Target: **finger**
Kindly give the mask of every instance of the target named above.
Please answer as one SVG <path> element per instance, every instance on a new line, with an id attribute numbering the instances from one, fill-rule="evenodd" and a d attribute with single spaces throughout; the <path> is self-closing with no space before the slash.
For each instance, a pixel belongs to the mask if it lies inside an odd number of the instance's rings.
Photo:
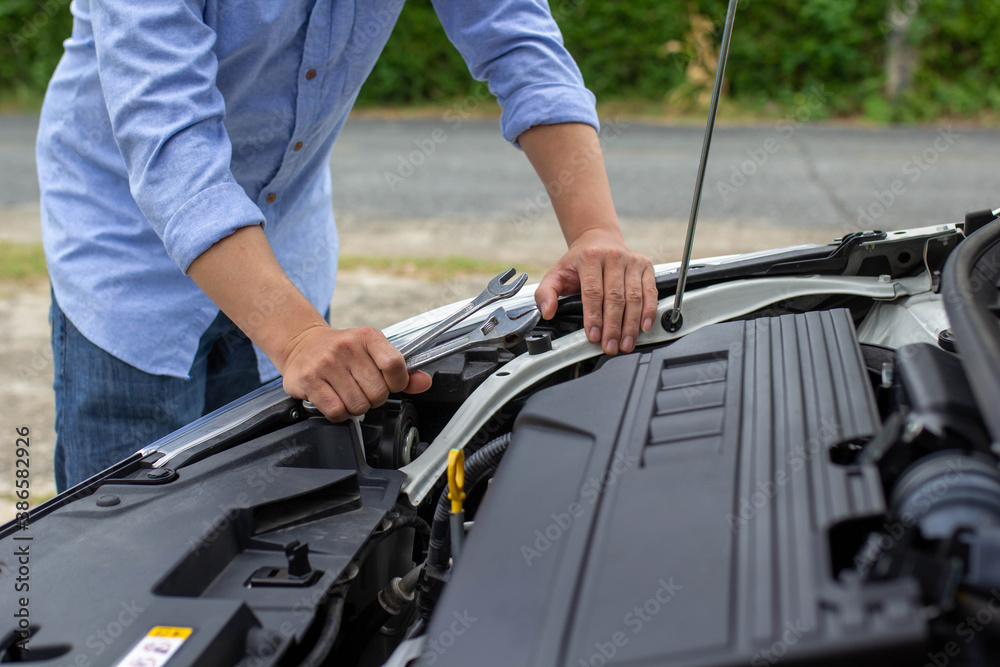
<path id="1" fill-rule="evenodd" d="M 415 371 L 409 374 L 409 383 L 403 391 L 409 394 L 421 393 L 427 391 L 431 386 L 432 380 L 430 375 L 422 371 Z"/>
<path id="2" fill-rule="evenodd" d="M 355 416 L 361 415 L 367 412 L 372 406 L 372 405 L 365 393 L 352 374 L 344 374 L 337 380 L 336 384 L 332 385 L 340 398 L 349 414 Z"/>
<path id="3" fill-rule="evenodd" d="M 558 291 L 556 287 L 559 281 L 555 270 L 551 270 L 546 273 L 535 292 L 534 298 L 543 319 L 548 320 L 554 316 L 557 308 Z"/>
<path id="4" fill-rule="evenodd" d="M 330 385 L 317 376 L 312 374 L 305 376 L 299 376 L 285 375 L 282 382 L 284 390 L 288 395 L 301 400 L 310 402 L 331 421 L 341 421 L 349 416 L 342 402 Z"/>
<path id="5" fill-rule="evenodd" d="M 345 421 L 350 415 L 344 403 L 331 385 L 321 381 L 310 387 L 303 398 L 313 403 L 328 420 L 335 423 Z"/>
<path id="6" fill-rule="evenodd" d="M 643 313 L 643 292 L 642 277 L 644 268 L 642 264 L 633 262 L 627 267 L 625 277 L 625 306 L 622 327 L 621 350 L 626 353 L 630 353 L 634 349 L 640 326 Z"/>
<path id="7" fill-rule="evenodd" d="M 369 405 L 368 409 L 382 405 L 389 396 L 390 391 L 382 371 L 375 364 L 372 359 L 358 359 L 351 367 L 351 374 L 363 394 Z"/>
<path id="8" fill-rule="evenodd" d="M 600 257 L 595 254 L 589 257 L 585 256 L 578 269 L 584 317 L 584 329 L 590 342 L 597 343 L 601 341 L 605 319 L 603 310 L 604 292 L 604 285 L 603 270 Z"/>
<path id="9" fill-rule="evenodd" d="M 389 392 L 399 392 L 404 390 L 410 381 L 403 355 L 390 343 L 380 331 L 372 328 L 364 328 L 362 332 L 362 339 L 365 344 L 365 349 L 381 374 L 381 383 L 385 385 Z M 379 405 L 384 401 L 384 397 L 381 402 L 372 404 Z"/>
<path id="10" fill-rule="evenodd" d="M 602 346 L 606 354 L 612 355 L 617 354 L 620 348 L 622 328 L 622 323 L 625 307 L 625 274 L 624 267 L 617 262 L 610 261 L 605 264 L 604 277 L 604 327 L 602 339 Z"/>
<path id="11" fill-rule="evenodd" d="M 656 317 L 658 305 L 659 296 L 656 284 L 655 271 L 651 263 L 647 263 L 642 275 L 643 295 L 642 318 L 642 323 L 641 327 L 644 332 L 650 332 Z"/>

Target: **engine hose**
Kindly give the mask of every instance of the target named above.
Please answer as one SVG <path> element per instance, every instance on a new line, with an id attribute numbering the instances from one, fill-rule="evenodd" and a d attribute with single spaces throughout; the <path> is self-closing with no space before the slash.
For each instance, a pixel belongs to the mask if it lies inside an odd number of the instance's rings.
<path id="1" fill-rule="evenodd" d="M 343 597 L 338 596 L 326 607 L 326 614 L 320 634 L 308 655 L 300 662 L 300 667 L 319 667 L 326 663 L 334 644 L 340 629 L 345 601 Z"/>
<path id="2" fill-rule="evenodd" d="M 440 495 L 431 525 L 426 562 L 427 566 L 438 571 L 446 571 L 451 554 L 450 543 L 450 504 L 447 488 Z M 465 490 L 470 491 L 480 482 L 497 468 L 512 439 L 512 435 L 508 433 L 494 439 L 470 456 L 465 462 Z"/>
<path id="3" fill-rule="evenodd" d="M 377 545 L 396 532 L 405 528 L 413 528 L 420 544 L 420 553 L 429 548 L 430 534 L 430 529 L 426 521 L 416 515 L 397 515 L 390 521 L 390 525 L 384 530 L 371 538 L 358 553 L 354 560 L 361 566 Z"/>
<path id="4" fill-rule="evenodd" d="M 430 529 L 426 521 L 416 515 L 397 515 L 390 520 L 389 526 L 372 537 L 356 555 L 355 560 L 359 567 L 363 565 L 374 549 L 386 539 L 400 530 L 407 528 L 413 528 L 419 541 L 421 553 L 428 548 Z M 361 636 L 369 636 L 378 630 L 388 615 L 375 599 L 359 616 L 351 625 L 352 632 L 362 627 L 365 632 L 357 632 Z M 355 664 L 360 658 L 365 646 L 360 643 L 353 648 L 345 649 L 341 658 L 348 664 Z M 337 630 L 339 630 L 340 620 L 338 612 Z M 343 607 L 343 599 L 340 603 L 341 612 Z M 407 574 L 412 580 L 416 576 Z M 408 586 L 413 585 L 411 580 Z M 326 627 L 323 634 L 326 636 Z M 322 663 L 309 663 L 317 665 Z"/>

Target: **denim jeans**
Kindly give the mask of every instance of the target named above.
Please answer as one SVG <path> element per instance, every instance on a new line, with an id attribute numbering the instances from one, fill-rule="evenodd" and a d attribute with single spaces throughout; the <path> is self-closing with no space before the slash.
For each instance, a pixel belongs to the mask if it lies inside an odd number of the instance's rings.
<path id="1" fill-rule="evenodd" d="M 57 437 L 54 463 L 57 489 L 61 492 L 116 463 L 156 440 L 261 386 L 254 349 L 248 339 L 222 312 L 203 334 L 188 380 L 145 373 L 114 357 L 87 340 L 65 316 L 53 296 L 51 311 Z"/>

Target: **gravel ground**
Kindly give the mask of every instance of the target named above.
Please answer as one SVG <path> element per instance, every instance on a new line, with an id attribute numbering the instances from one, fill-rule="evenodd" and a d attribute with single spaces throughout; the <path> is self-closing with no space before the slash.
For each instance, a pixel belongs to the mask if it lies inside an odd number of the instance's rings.
<path id="1" fill-rule="evenodd" d="M 44 279 L 28 283 L 0 283 L 0 434 L 0 523 L 11 519 L 14 513 L 14 427 L 27 426 L 31 429 L 31 458 L 32 506 L 54 495 L 52 468 L 54 404 L 48 318 L 49 288 Z M 532 282 L 541 279 L 541 271 L 559 257 L 565 246 L 552 217 L 544 215 L 516 227 L 507 221 L 470 224 L 467 220 L 428 220 L 392 221 L 346 216 L 340 219 L 342 254 L 356 257 L 397 258 L 405 266 L 405 259 L 454 255 L 492 262 L 507 262 L 529 272 Z M 388 273 L 357 269 L 341 273 L 331 307 L 337 326 L 348 327 L 368 325 L 380 328 L 425 311 L 479 293 L 490 274 L 466 275 L 434 281 L 419 272 L 391 269 Z M 809 242 L 826 242 L 844 232 L 835 228 L 789 233 L 787 228 L 726 223 L 706 223 L 700 230 L 695 255 L 704 257 Z M 684 224 L 680 221 L 640 221 L 623 222 L 630 245 L 660 262 L 678 259 L 682 247 Z M 0 211 L 0 238 L 18 242 L 37 241 L 37 208 L 23 206 Z"/>

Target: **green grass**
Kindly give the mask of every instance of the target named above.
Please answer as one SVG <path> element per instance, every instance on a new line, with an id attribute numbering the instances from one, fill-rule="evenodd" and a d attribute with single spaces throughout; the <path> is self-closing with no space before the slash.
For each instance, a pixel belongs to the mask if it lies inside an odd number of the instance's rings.
<path id="1" fill-rule="evenodd" d="M 510 268 L 509 264 L 454 255 L 443 257 L 392 257 L 347 255 L 339 257 L 339 270 L 346 272 L 361 270 L 367 270 L 388 275 L 435 280 L 444 280 L 449 278 L 497 274 Z M 528 272 L 544 273 L 536 267 L 521 267 Z"/>
<path id="2" fill-rule="evenodd" d="M 964 114 L 946 113 L 940 110 L 917 120 L 912 120 L 881 98 L 875 101 L 866 98 L 857 112 L 846 113 L 829 110 L 815 116 L 811 121 L 816 122 L 832 121 L 839 123 L 855 123 L 878 126 L 923 124 L 930 125 L 945 121 L 985 127 L 1000 127 L 1000 112 L 986 108 Z M 602 119 L 619 119 L 643 122 L 687 124 L 704 124 L 708 108 L 690 102 L 680 106 L 665 99 L 650 100 L 622 98 L 598 102 L 598 113 Z M 719 123 L 732 125 L 767 123 L 783 119 L 795 111 L 796 106 L 793 102 L 768 101 L 764 102 L 723 97 L 720 103 Z M 462 98 L 455 100 L 393 106 L 359 102 L 352 113 L 353 118 L 373 118 L 398 120 L 439 118 L 455 110 Z M 39 112 L 43 95 L 23 88 L 15 91 L 0 91 L 0 114 L 29 114 Z M 462 120 L 491 120 L 499 118 L 501 110 L 497 105 L 484 103 L 475 109 L 461 112 Z"/>
<path id="3" fill-rule="evenodd" d="M 448 278 L 497 274 L 509 268 L 509 264 L 454 255 L 443 257 L 390 257 L 346 255 L 339 258 L 339 270 L 346 272 L 364 270 L 395 276 L 418 278 L 429 280 L 443 280 Z M 41 243 L 25 244 L 0 241 L 0 281 L 11 281 L 26 282 L 44 279 L 48 275 Z M 540 267 L 527 267 L 540 275 L 543 271 Z"/>
<path id="4" fill-rule="evenodd" d="M 41 109 L 44 96 L 44 91 L 36 91 L 23 87 L 12 89 L 0 90 L 0 113 L 37 113 Z"/>
<path id="5" fill-rule="evenodd" d="M 43 249 L 41 243 L 23 244 L 0 241 L 0 280 L 28 282 L 44 279 L 47 275 L 47 271 Z"/>

